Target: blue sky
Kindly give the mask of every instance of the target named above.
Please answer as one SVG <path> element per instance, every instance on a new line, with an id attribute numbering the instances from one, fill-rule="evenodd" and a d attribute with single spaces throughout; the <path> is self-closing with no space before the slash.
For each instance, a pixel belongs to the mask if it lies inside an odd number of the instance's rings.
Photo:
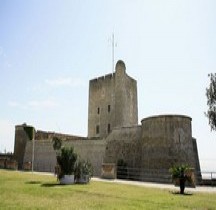
<path id="1" fill-rule="evenodd" d="M 0 93 L 1 97 L 0 110 L 0 152 L 13 151 L 15 125 L 25 123 L 34 125 L 36 129 L 46 130 L 87 136 L 88 80 L 112 72 L 111 36 L 114 31 L 116 44 L 115 51 L 115 62 L 120 58 L 126 63 L 127 73 L 138 81 L 138 95 L 139 121 L 145 117 L 158 114 L 184 114 L 192 117 L 192 132 L 197 141 L 202 170 L 216 170 L 216 145 L 215 132 L 211 132 L 207 120 L 203 113 L 207 110 L 205 92 L 209 80 L 207 74 L 216 71 L 216 1 L 204 0 L 153 0 L 149 1 L 141 0 L 91 0 L 60 0 L 16 0 L 12 1 L 0 0 Z"/>

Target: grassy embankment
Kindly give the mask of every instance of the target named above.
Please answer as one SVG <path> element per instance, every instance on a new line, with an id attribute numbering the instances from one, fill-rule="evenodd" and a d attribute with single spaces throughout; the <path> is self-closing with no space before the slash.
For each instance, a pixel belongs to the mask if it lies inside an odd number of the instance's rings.
<path id="1" fill-rule="evenodd" d="M 216 194 L 202 193 L 195 193 L 191 195 L 181 195 L 173 193 L 168 190 L 154 189 L 136 186 L 92 181 L 87 185 L 78 185 L 62 186 L 57 184 L 55 176 L 49 176 L 12 171 L 0 170 L 0 209 L 83 209 L 81 210 L 90 209 L 146 209 L 144 210 L 153 209 L 173 209 L 171 210 L 179 209 L 194 209 L 198 210 L 205 209 L 216 209 Z"/>

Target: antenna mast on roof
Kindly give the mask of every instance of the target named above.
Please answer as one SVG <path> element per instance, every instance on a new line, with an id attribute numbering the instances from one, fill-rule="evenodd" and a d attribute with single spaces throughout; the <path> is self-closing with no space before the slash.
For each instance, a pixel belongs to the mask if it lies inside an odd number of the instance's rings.
<path id="1" fill-rule="evenodd" d="M 114 32 L 113 31 L 112 38 L 112 72 L 114 73 L 115 70 L 114 65 L 115 52 L 114 48 L 115 48 L 117 44 L 115 42 Z"/>

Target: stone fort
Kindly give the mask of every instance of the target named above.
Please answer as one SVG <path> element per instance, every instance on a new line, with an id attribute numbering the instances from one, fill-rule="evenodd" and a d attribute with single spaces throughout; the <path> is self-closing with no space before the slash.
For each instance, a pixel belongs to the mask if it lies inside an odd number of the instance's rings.
<path id="1" fill-rule="evenodd" d="M 138 120 L 137 91 L 137 81 L 131 77 L 127 75 L 125 63 L 121 60 L 116 63 L 115 72 L 89 81 L 88 127 L 88 137 L 83 137 L 77 136 L 45 131 L 35 130 L 34 153 L 34 171 L 40 171 L 53 172 L 56 164 L 56 154 L 52 146 L 52 139 L 54 136 L 59 137 L 63 140 L 63 145 L 68 146 L 73 146 L 75 150 L 82 158 L 90 161 L 94 168 L 94 176 L 101 176 L 101 169 L 103 164 L 117 164 L 118 160 L 123 160 L 127 164 L 128 170 L 128 178 L 136 177 L 136 180 L 163 182 L 171 182 L 171 178 L 169 172 L 169 168 L 178 164 L 187 164 L 195 170 L 196 178 L 200 177 L 200 167 L 196 139 L 192 137 L 191 117 L 182 115 L 163 115 L 151 116 L 143 119 L 139 125 Z M 30 140 L 25 129 L 28 125 L 22 124 L 15 127 L 14 157 L 18 164 L 18 169 L 23 169 L 24 164 L 32 161 L 33 147 L 33 141 Z"/>

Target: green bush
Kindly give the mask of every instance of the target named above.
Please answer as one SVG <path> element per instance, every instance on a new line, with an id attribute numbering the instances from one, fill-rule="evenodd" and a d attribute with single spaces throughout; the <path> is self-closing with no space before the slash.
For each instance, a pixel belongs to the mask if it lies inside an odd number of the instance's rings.
<path id="1" fill-rule="evenodd" d="M 67 148 L 69 147 L 62 147 L 59 155 L 57 155 L 57 162 L 60 168 L 61 172 L 59 176 L 59 178 L 63 177 L 65 175 L 70 175 L 74 174 L 75 168 L 75 164 L 77 159 L 77 155 L 74 151 L 74 149 L 73 147 Z"/>
<path id="2" fill-rule="evenodd" d="M 86 161 L 81 159 L 77 161 L 75 165 L 75 179 L 78 180 L 84 177 L 84 176 L 88 176 L 89 180 L 90 180 L 93 175 L 93 169 L 92 164 L 88 161 Z"/>

